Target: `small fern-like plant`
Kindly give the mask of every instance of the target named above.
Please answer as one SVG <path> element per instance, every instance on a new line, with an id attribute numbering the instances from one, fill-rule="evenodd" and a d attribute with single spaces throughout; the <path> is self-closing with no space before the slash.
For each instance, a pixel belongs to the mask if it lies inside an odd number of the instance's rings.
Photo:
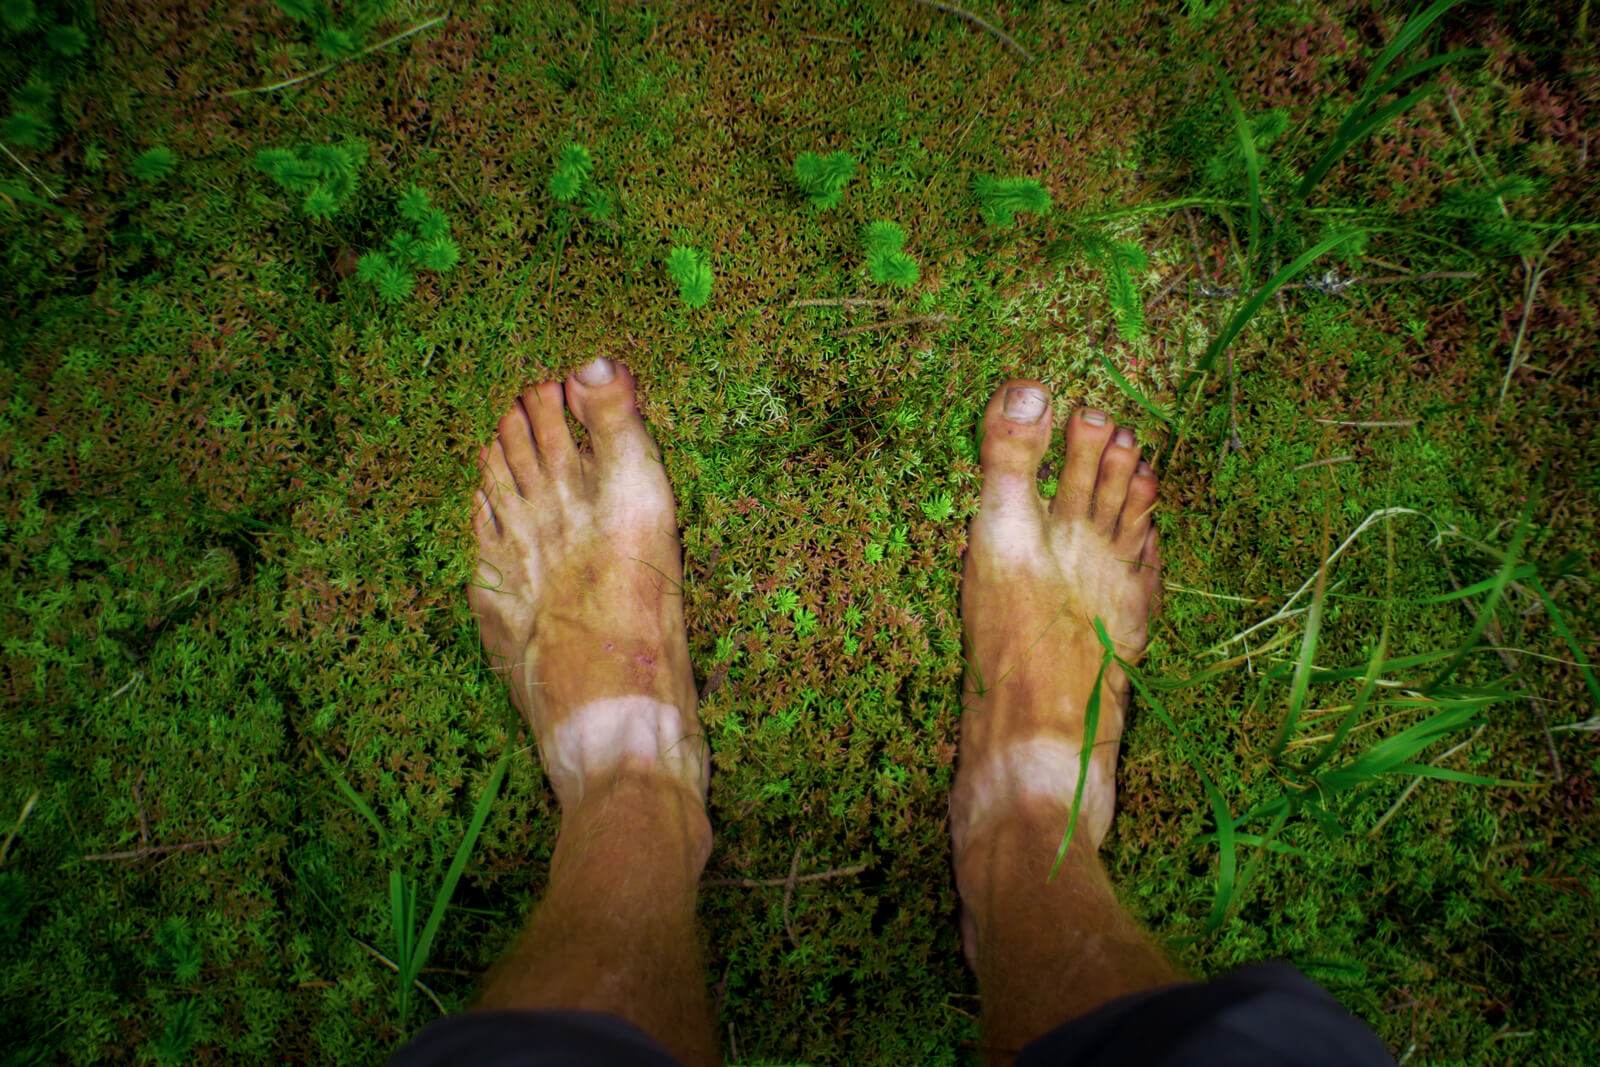
<path id="1" fill-rule="evenodd" d="M 45 35 L 47 45 L 60 56 L 67 58 L 76 58 L 88 49 L 88 39 L 84 32 L 74 24 L 58 24 L 47 29 Z"/>
<path id="2" fill-rule="evenodd" d="M 341 60 L 359 52 L 366 37 L 374 25 L 388 13 L 391 0 L 350 0 L 341 6 L 341 15 L 337 18 L 324 0 L 277 0 L 279 9 L 287 16 L 306 27 L 319 51 L 329 60 Z"/>
<path id="3" fill-rule="evenodd" d="M 992 175 L 978 175 L 973 182 L 973 190 L 978 202 L 980 215 L 987 224 L 997 227 L 1011 226 L 1018 212 L 1025 212 L 1040 216 L 1047 214 L 1051 207 L 1051 198 L 1041 183 L 1036 180 L 1019 177 L 1000 178 Z"/>
<path id="4" fill-rule="evenodd" d="M 793 173 L 796 184 L 815 209 L 824 210 L 836 206 L 841 199 L 845 187 L 855 174 L 856 162 L 849 152 L 839 151 L 825 156 L 810 152 L 802 153 L 795 161 Z"/>
<path id="5" fill-rule="evenodd" d="M 368 150 L 366 144 L 358 139 L 348 139 L 338 144 L 306 146 L 298 148 L 266 148 L 257 153 L 255 166 L 289 192 L 301 197 L 301 211 L 308 216 L 322 221 L 342 209 L 356 189 L 360 169 L 365 164 Z"/>
<path id="6" fill-rule="evenodd" d="M 400 199 L 401 215 L 411 224 L 411 228 L 398 230 L 390 239 L 387 252 L 373 252 L 361 257 L 356 266 L 357 277 L 374 288 L 380 298 L 392 304 L 404 301 L 415 288 L 415 270 L 428 270 L 443 274 L 452 270 L 460 260 L 460 249 L 450 236 L 449 220 L 442 211 L 432 204 L 429 193 L 413 185 Z"/>
<path id="7" fill-rule="evenodd" d="M 12 104 L 15 110 L 0 126 L 0 140 L 22 147 L 45 149 L 53 143 L 55 135 L 50 119 L 54 97 L 54 87 L 35 72 L 13 95 Z"/>
<path id="8" fill-rule="evenodd" d="M 878 220 L 865 229 L 863 241 L 869 275 L 874 282 L 904 288 L 915 284 L 920 276 L 920 269 L 915 259 L 902 250 L 907 238 L 906 231 L 896 223 L 886 220 Z"/>
<path id="9" fill-rule="evenodd" d="M 564 205 L 577 205 L 586 216 L 595 222 L 615 226 L 610 220 L 616 204 L 611 195 L 597 185 L 593 178 L 593 157 L 587 148 L 581 144 L 570 143 L 558 153 L 547 187 L 553 199 Z"/>
<path id="10" fill-rule="evenodd" d="M 130 171 L 134 177 L 143 182 L 152 183 L 165 179 L 175 171 L 178 161 L 178 155 L 169 147 L 159 146 L 143 153 L 134 159 L 130 166 Z"/>
<path id="11" fill-rule="evenodd" d="M 1142 336 L 1145 324 L 1144 310 L 1138 287 L 1138 275 L 1148 268 L 1148 256 L 1138 244 L 1124 240 L 1110 238 L 1092 230 L 1082 230 L 1065 239 L 1054 242 L 1045 250 L 1051 262 L 1059 266 L 1080 258 L 1103 273 L 1105 281 L 1105 291 L 1119 335 L 1124 341 L 1132 341 Z"/>
<path id="12" fill-rule="evenodd" d="M 667 259 L 667 272 L 679 287 L 679 295 L 684 304 L 691 308 L 700 308 L 708 302 L 713 285 L 713 272 L 700 251 L 693 247 L 680 245 L 672 248 Z"/>
<path id="13" fill-rule="evenodd" d="M 1511 216 L 1502 206 L 1506 200 L 1529 197 L 1539 191 L 1537 184 L 1524 176 L 1512 175 L 1478 186 L 1462 184 L 1444 190 L 1441 203 L 1443 213 L 1454 218 L 1467 242 L 1492 256 L 1532 254 L 1540 243 L 1540 232 Z"/>
<path id="14" fill-rule="evenodd" d="M 27 31 L 32 27 L 37 16 L 37 11 L 34 0 L 0 0 L 0 24 L 11 34 L 17 34 Z"/>
<path id="15" fill-rule="evenodd" d="M 1135 277 L 1148 268 L 1148 256 L 1140 246 L 1131 242 L 1118 240 L 1107 242 L 1089 253 L 1090 262 L 1105 272 L 1108 298 L 1119 335 L 1125 341 L 1134 341 L 1143 334 L 1145 323 L 1144 309 Z"/>
<path id="16" fill-rule="evenodd" d="M 0 141 L 21 147 L 43 149 L 48 148 L 54 139 L 54 132 L 47 120 L 34 111 L 19 109 L 0 123 Z"/>

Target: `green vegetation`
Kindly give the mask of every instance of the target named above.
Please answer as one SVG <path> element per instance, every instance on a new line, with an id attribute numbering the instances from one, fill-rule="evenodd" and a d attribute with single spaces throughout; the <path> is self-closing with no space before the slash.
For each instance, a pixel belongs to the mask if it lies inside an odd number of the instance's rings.
<path id="1" fill-rule="evenodd" d="M 365 37 L 388 13 L 391 0 L 345 0 L 338 15 L 323 0 L 277 0 L 278 7 L 285 15 L 304 26 L 321 54 L 329 60 L 340 60 L 356 54 L 361 48 Z"/>
<path id="2" fill-rule="evenodd" d="M 345 207 L 356 190 L 360 170 L 365 164 L 369 152 L 366 143 L 358 139 L 348 139 L 338 144 L 304 146 L 297 148 L 269 148 L 257 153 L 255 167 L 271 178 L 287 191 L 300 197 L 299 206 L 302 213 L 313 219 L 326 219 Z"/>
<path id="3" fill-rule="evenodd" d="M 1048 213 L 1051 205 L 1050 197 L 1041 183 L 1036 180 L 1020 178 L 998 178 L 991 175 L 980 174 L 974 178 L 973 191 L 979 203 L 980 214 L 986 223 L 998 227 L 1006 227 L 1014 223 L 1019 212 L 1041 215 Z"/>
<path id="4" fill-rule="evenodd" d="M 825 156 L 810 152 L 799 154 L 794 164 L 793 173 L 796 184 L 814 209 L 821 210 L 836 207 L 842 198 L 844 188 L 855 175 L 857 163 L 853 156 L 846 151 L 838 151 Z"/>
<path id="5" fill-rule="evenodd" d="M 667 259 L 667 271 L 679 288 L 680 299 L 687 307 L 696 308 L 704 306 L 709 299 L 713 284 L 713 274 L 703 255 L 699 250 L 689 246 L 674 246 Z"/>
<path id="6" fill-rule="evenodd" d="M 717 1023 L 738 1063 L 967 1063 L 980 1007 L 960 952 L 945 820 L 964 681 L 958 610 L 963 526 L 978 505 L 978 422 L 994 387 L 1024 374 L 1052 386 L 1057 416 L 1091 403 L 1135 427 L 1162 480 L 1163 611 L 1137 668 L 1106 861 L 1129 906 L 1201 975 L 1264 957 L 1293 961 L 1370 1023 L 1406 1064 L 1576 1064 L 1591 1056 L 1600 985 L 1600 833 L 1597 829 L 1600 488 L 1596 409 L 1595 45 L 1567 10 L 1487 5 L 1022 5 L 983 14 L 1015 43 L 925 4 L 756 10 L 515 2 L 430 13 L 371 3 L 207 10 L 204 20 L 76 0 L 0 0 L 0 463 L 0 687 L 0 1042 L 11 1062 L 375 1063 L 433 1015 L 464 1006 L 545 885 L 556 806 L 467 608 L 477 454 L 514 395 L 606 351 L 629 362 L 676 492 L 687 566 L 683 594 L 713 762 L 714 850 L 701 903 Z M 1047 496 L 1059 477 L 1060 440 L 1039 473 Z"/>
<path id="7" fill-rule="evenodd" d="M 910 255 L 901 250 L 908 236 L 904 229 L 892 221 L 880 220 L 867 227 L 862 238 L 869 277 L 873 282 L 907 288 L 915 284 L 920 276 L 918 264 Z"/>

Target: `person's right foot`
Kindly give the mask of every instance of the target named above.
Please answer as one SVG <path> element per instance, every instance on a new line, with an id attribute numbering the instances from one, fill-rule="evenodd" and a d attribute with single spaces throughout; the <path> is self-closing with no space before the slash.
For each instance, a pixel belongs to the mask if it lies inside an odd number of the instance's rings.
<path id="1" fill-rule="evenodd" d="M 1141 457 L 1133 433 L 1097 410 L 1080 410 L 1068 422 L 1066 454 L 1053 503 L 1038 494 L 1037 472 L 1051 439 L 1049 390 L 1035 380 L 1012 380 L 1000 388 L 988 404 L 983 424 L 981 505 L 971 524 L 960 597 L 968 665 L 957 772 L 950 799 L 953 846 L 958 870 L 967 845 L 993 821 L 1022 804 L 1055 800 L 1070 806 L 1077 783 L 1087 707 L 1103 652 L 1093 624 L 1098 616 L 1122 658 L 1134 663 L 1143 651 L 1159 574 L 1157 539 L 1150 517 L 1156 496 L 1156 477 Z M 1114 814 L 1114 776 L 1127 693 L 1126 675 L 1113 664 L 1106 672 L 1092 757 L 1079 825 L 1095 848 L 1102 842 Z"/>

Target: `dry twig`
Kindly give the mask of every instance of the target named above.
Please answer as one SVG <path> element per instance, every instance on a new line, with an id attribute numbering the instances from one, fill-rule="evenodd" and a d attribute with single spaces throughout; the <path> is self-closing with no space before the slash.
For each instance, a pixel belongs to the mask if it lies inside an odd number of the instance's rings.
<path id="1" fill-rule="evenodd" d="M 138 808 L 141 834 L 141 841 L 147 845 L 149 841 L 149 832 L 147 818 L 140 788 L 145 773 L 142 771 L 132 787 L 132 794 Z"/>
<path id="2" fill-rule="evenodd" d="M 837 336 L 847 336 L 900 326 L 922 324 L 940 324 L 956 321 L 956 316 L 939 313 L 922 315 L 897 318 L 860 326 L 851 327 L 838 331 Z"/>
<path id="3" fill-rule="evenodd" d="M 221 845 L 226 843 L 236 836 L 236 831 L 220 838 L 188 842 L 174 845 L 150 846 L 133 850 L 85 855 L 79 858 L 85 861 L 112 861 L 141 858 L 147 856 L 179 851 L 202 847 Z"/>
<path id="4" fill-rule="evenodd" d="M 1034 61 L 1034 57 L 1025 50 L 1012 38 L 980 17 L 952 4 L 944 3 L 939 0 L 916 0 L 918 2 L 957 16 L 983 29 L 997 37 L 1013 50 L 1029 65 Z"/>
<path id="5" fill-rule="evenodd" d="M 59 199 L 58 195 L 30 168 L 7 147 L 0 142 L 0 149 L 26 173 L 38 183 L 52 199 Z"/>
<path id="6" fill-rule="evenodd" d="M 399 975 L 401 969 L 391 960 L 371 946 L 358 939 L 352 939 L 375 958 L 394 971 Z M 441 1015 L 448 1014 L 442 1003 L 432 990 L 418 979 L 414 979 L 413 983 L 415 987 L 422 991 L 437 1007 Z"/>
<path id="7" fill-rule="evenodd" d="M 1347 462 L 1352 462 L 1355 457 L 1348 455 L 1340 455 L 1309 462 L 1293 467 L 1290 471 L 1297 471 Z"/>
<path id="8" fill-rule="evenodd" d="M 790 941 L 794 948 L 799 949 L 800 946 L 790 919 L 790 907 L 797 879 L 800 856 L 800 846 L 797 846 L 793 855 L 790 871 L 786 883 L 782 911 L 783 922 Z"/>
<path id="9" fill-rule="evenodd" d="M 789 876 L 769 879 L 729 878 L 705 880 L 700 884 L 701 888 L 758 888 L 787 886 L 792 882 Z M 793 877 L 792 881 L 796 884 L 807 882 L 825 880 L 856 875 L 867 869 L 866 863 Z"/>
<path id="10" fill-rule="evenodd" d="M 230 97 L 269 92 L 288 87 L 313 79 L 338 67 L 404 39 L 445 20 L 445 16 L 437 16 L 388 39 L 309 73 L 274 84 L 259 87 L 231 90 L 222 92 L 218 95 Z"/>
<path id="11" fill-rule="evenodd" d="M 883 308 L 891 307 L 891 301 L 885 299 L 863 298 L 847 298 L 813 298 L 797 299 L 790 302 L 788 308 L 817 307 L 858 307 L 865 306 Z"/>

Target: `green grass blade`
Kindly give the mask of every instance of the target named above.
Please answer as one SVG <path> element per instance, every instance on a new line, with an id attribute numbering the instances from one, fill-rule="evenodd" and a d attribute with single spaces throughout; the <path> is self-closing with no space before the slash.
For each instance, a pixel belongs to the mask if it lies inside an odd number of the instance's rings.
<path id="1" fill-rule="evenodd" d="M 1555 602 L 1537 577 L 1531 577 L 1528 583 L 1539 596 L 1553 625 L 1570 650 L 1584 679 L 1596 708 L 1600 710 L 1600 683 L 1590 665 L 1585 659 L 1582 651 Z"/>
<path id="2" fill-rule="evenodd" d="M 1234 840 L 1240 846 L 1261 848 L 1265 850 L 1306 860 L 1312 859 L 1312 854 L 1304 849 L 1286 844 L 1257 834 L 1234 832 Z M 1206 834 L 1195 838 L 1194 843 L 1204 843 L 1219 839 L 1217 834 Z"/>
<path id="3" fill-rule="evenodd" d="M 1512 786 L 1524 784 L 1515 781 L 1483 776 L 1424 764 L 1403 764 L 1393 768 L 1393 773 L 1397 773 L 1463 783 L 1490 786 Z"/>
<path id="4" fill-rule="evenodd" d="M 1219 853 L 1219 871 L 1210 914 L 1200 936 L 1210 936 L 1222 927 L 1234 898 L 1237 867 L 1237 843 L 1231 813 L 1219 790 L 1209 777 L 1202 774 L 1202 781 L 1216 822 Z"/>
<path id="5" fill-rule="evenodd" d="M 1126 395 L 1147 412 L 1168 425 L 1172 425 L 1172 419 L 1131 384 L 1125 378 L 1106 357 L 1104 353 L 1100 353 L 1099 358 L 1115 385 Z"/>
<path id="6" fill-rule="evenodd" d="M 1368 94 L 1369 99 L 1375 100 L 1397 91 L 1400 86 L 1430 71 L 1465 59 L 1483 53 L 1484 49 L 1462 49 L 1440 54 L 1410 65 Z"/>
<path id="7" fill-rule="evenodd" d="M 1329 741 L 1318 754 L 1304 769 L 1307 774 L 1313 772 L 1327 762 L 1342 746 L 1350 730 L 1359 718 L 1376 686 L 1376 682 L 1382 670 L 1387 644 L 1388 632 L 1387 625 L 1380 635 L 1380 639 L 1372 654 L 1360 689 L 1350 708 L 1341 719 Z"/>
<path id="8" fill-rule="evenodd" d="M 1538 495 L 1537 490 L 1529 494 L 1510 546 L 1468 636 L 1442 670 L 1421 689 L 1424 694 L 1431 693 L 1446 681 L 1465 660 L 1484 633 L 1509 581 L 1528 531 L 1533 504 Z"/>
<path id="9" fill-rule="evenodd" d="M 1195 380 L 1213 369 L 1221 355 L 1258 311 L 1277 291 L 1316 259 L 1364 232 L 1361 227 L 1326 236 L 1295 259 L 1270 279 L 1246 302 L 1233 314 L 1223 329 L 1208 347 L 1196 366 L 1186 376 L 1183 386 L 1177 391 L 1180 401 Z"/>
<path id="10" fill-rule="evenodd" d="M 1372 130 L 1405 110 L 1437 88 L 1431 87 L 1400 101 L 1401 106 L 1390 105 L 1378 113 L 1382 118 L 1370 117 L 1372 103 L 1411 78 L 1464 57 L 1473 50 L 1463 50 L 1427 59 L 1411 65 L 1387 81 L 1380 82 L 1390 65 L 1413 46 L 1432 24 L 1459 0 L 1440 0 L 1409 20 L 1377 58 L 1362 85 L 1357 99 L 1336 130 L 1327 148 L 1297 186 L 1290 199 L 1302 203 L 1346 150 Z"/>
<path id="11" fill-rule="evenodd" d="M 1405 597 L 1395 598 L 1401 603 L 1414 606 L 1437 604 L 1471 597 L 1490 590 L 1494 585 L 1496 579 L 1492 577 L 1463 588 L 1442 594 L 1424 597 Z M 1528 581 L 1539 573 L 1539 568 L 1532 564 L 1523 564 L 1516 567 L 1510 575 L 1510 582 Z M 1352 594 L 1329 594 L 1339 599 L 1370 603 L 1383 603 L 1386 598 L 1365 597 Z"/>
<path id="12" fill-rule="evenodd" d="M 1247 263 L 1249 270 L 1246 279 L 1247 284 L 1253 274 L 1253 267 L 1260 252 L 1259 233 L 1259 221 L 1261 197 L 1260 184 L 1260 168 L 1253 134 L 1248 121 L 1232 90 L 1230 83 L 1220 66 L 1213 60 L 1212 67 L 1225 100 L 1234 119 L 1236 134 L 1245 164 L 1247 180 L 1247 202 L 1249 206 L 1248 226 Z"/>
<path id="13" fill-rule="evenodd" d="M 412 924 L 408 906 L 406 889 L 401 872 L 397 869 L 390 872 L 389 880 L 392 934 L 395 947 L 395 964 L 398 969 L 397 1010 L 403 1020 L 406 1014 L 409 1001 L 410 982 L 406 974 L 409 957 L 409 941 Z"/>
<path id="14" fill-rule="evenodd" d="M 1362 94 L 1366 96 L 1390 64 L 1409 49 L 1434 22 L 1460 0 L 1437 0 L 1434 4 L 1409 20 L 1385 49 L 1380 53 L 1362 86 Z"/>
<path id="15" fill-rule="evenodd" d="M 1242 899 L 1249 885 L 1253 883 L 1256 872 L 1269 845 L 1273 844 L 1289 818 L 1291 811 L 1291 807 L 1285 806 L 1277 815 L 1266 833 L 1260 837 L 1254 853 L 1245 869 L 1238 879 L 1236 893 Z M 1238 835 L 1234 833 L 1234 842 L 1241 843 Z"/>
<path id="16" fill-rule="evenodd" d="M 1370 115 L 1353 112 L 1333 135 L 1328 147 L 1303 177 L 1290 199 L 1303 204 L 1314 189 L 1343 155 L 1355 144 L 1437 90 L 1438 86 L 1428 86 L 1418 90 Z"/>
<path id="17" fill-rule="evenodd" d="M 1299 653 L 1296 661 L 1286 713 L 1271 749 L 1272 759 L 1279 759 L 1297 723 L 1309 691 L 1310 678 L 1320 627 L 1326 592 L 1327 562 L 1319 565 L 1316 584 Z"/>
<path id="18" fill-rule="evenodd" d="M 476 805 L 467 831 L 459 845 L 434 902 L 427 921 L 409 959 L 412 978 L 420 974 L 455 888 L 469 861 L 473 849 L 496 798 L 509 765 L 510 755 L 509 750 L 498 762 Z"/>
<path id="19" fill-rule="evenodd" d="M 1187 734 L 1181 730 L 1154 693 L 1153 688 L 1135 668 L 1116 657 L 1134 689 L 1179 742 L 1182 752 L 1195 771 L 1206 791 L 1217 826 L 1216 836 L 1219 846 L 1219 876 L 1214 892 L 1210 915 L 1200 937 L 1208 936 L 1221 928 L 1232 902 L 1234 891 L 1234 874 L 1237 868 L 1237 849 L 1234 820 L 1221 794 L 1190 745 Z M 1115 656 L 1113 645 L 1102 627 L 1097 627 L 1097 632 L 1107 653 Z"/>
<path id="20" fill-rule="evenodd" d="M 1445 659 L 1453 655 L 1454 650 L 1448 649 L 1390 659 L 1385 662 L 1384 670 L 1391 673 L 1429 664 Z M 1350 667 L 1312 671 L 1312 684 L 1342 681 L 1365 677 L 1365 667 Z"/>
<path id="21" fill-rule="evenodd" d="M 320 750 L 313 750 L 349 805 L 372 825 L 379 836 L 380 844 L 386 848 L 390 842 L 385 828 L 374 811 L 336 770 Z"/>
<path id="22" fill-rule="evenodd" d="M 1084 732 L 1079 761 L 1079 774 L 1069 815 L 1069 823 L 1053 863 L 1047 880 L 1053 880 L 1073 838 L 1090 767 L 1098 725 L 1102 693 L 1102 685 L 1107 667 L 1115 654 L 1108 648 L 1103 654 L 1086 710 Z M 1104 636 L 1103 622 L 1097 617 L 1095 621 L 1096 629 Z M 1103 638 L 1108 644 L 1110 638 Z"/>

